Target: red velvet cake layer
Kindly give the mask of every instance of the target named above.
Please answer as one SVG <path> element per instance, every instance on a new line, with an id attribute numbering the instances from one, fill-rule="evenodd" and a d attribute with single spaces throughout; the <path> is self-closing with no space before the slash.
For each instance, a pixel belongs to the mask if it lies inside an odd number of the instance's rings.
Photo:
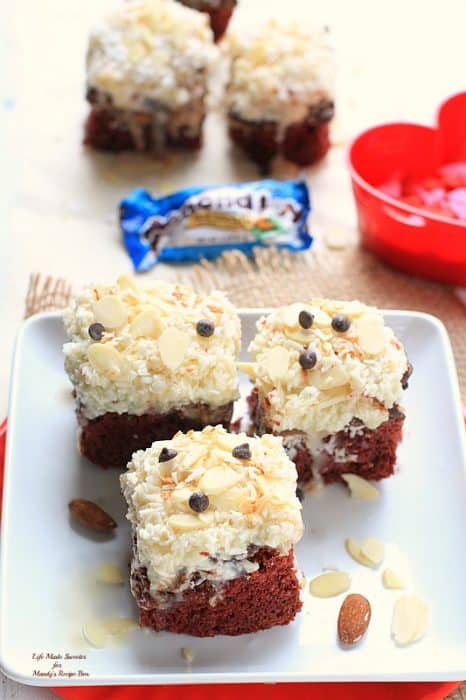
<path id="1" fill-rule="evenodd" d="M 309 166 L 321 160 L 326 154 L 330 148 L 329 133 L 329 122 L 334 110 L 321 110 L 321 116 L 310 116 L 300 121 L 288 125 L 281 135 L 279 125 L 275 122 L 256 122 L 245 120 L 237 115 L 229 115 L 229 134 L 233 142 L 245 151 L 250 158 L 263 167 L 267 167 L 272 159 L 279 154 L 288 160 L 302 166 Z"/>
<path id="2" fill-rule="evenodd" d="M 291 622 L 302 607 L 293 550 L 284 556 L 267 547 L 260 547 L 249 559 L 259 564 L 259 570 L 223 583 L 220 588 L 207 581 L 197 584 L 194 579 L 190 586 L 178 596 L 173 593 L 162 593 L 158 602 L 151 597 L 145 567 L 133 570 L 131 579 L 132 591 L 140 611 L 140 624 L 158 631 L 164 630 L 201 637 L 220 635 L 237 635 L 255 632 Z"/>
<path id="3" fill-rule="evenodd" d="M 236 0 L 222 0 L 217 7 L 208 2 L 193 2 L 189 0 L 179 0 L 188 7 L 192 7 L 209 15 L 210 23 L 214 36 L 216 42 L 220 40 L 224 34 L 226 30 L 234 10 L 236 4 Z"/>
<path id="4" fill-rule="evenodd" d="M 148 448 L 154 441 L 170 439 L 179 431 L 199 430 L 208 425 L 221 424 L 227 428 L 231 420 L 233 409 L 233 402 L 217 408 L 210 408 L 205 405 L 193 405 L 163 414 L 146 414 L 139 416 L 127 414 L 108 413 L 88 421 L 78 410 L 78 420 L 81 426 L 80 441 L 80 453 L 94 463 L 104 468 L 112 467 L 125 468 L 134 451 Z"/>

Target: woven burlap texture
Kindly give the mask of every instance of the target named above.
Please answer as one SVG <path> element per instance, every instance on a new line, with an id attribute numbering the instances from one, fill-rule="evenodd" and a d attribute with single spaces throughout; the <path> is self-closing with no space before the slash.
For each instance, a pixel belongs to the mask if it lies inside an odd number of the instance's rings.
<path id="1" fill-rule="evenodd" d="M 323 245 L 316 245 L 308 252 L 295 254 L 285 250 L 269 249 L 257 249 L 253 259 L 249 259 L 239 251 L 230 251 L 214 262 L 203 261 L 191 268 L 185 268 L 178 271 L 177 278 L 201 290 L 216 288 L 224 290 L 235 305 L 243 307 L 274 306 L 308 299 L 313 296 L 329 297 L 339 299 L 357 299 L 382 308 L 417 310 L 435 315 L 446 325 L 454 350 L 462 394 L 466 398 L 466 308 L 451 288 L 423 280 L 410 277 L 387 266 L 356 244 L 352 244 L 340 250 L 332 250 Z"/>

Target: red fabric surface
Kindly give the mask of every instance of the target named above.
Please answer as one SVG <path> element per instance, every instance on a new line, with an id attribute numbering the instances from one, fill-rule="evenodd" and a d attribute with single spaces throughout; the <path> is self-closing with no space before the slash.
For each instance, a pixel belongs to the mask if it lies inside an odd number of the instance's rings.
<path id="1" fill-rule="evenodd" d="M 456 687 L 458 683 L 360 683 L 342 684 L 320 683 L 299 683 L 295 684 L 255 684 L 203 685 L 169 686 L 120 686 L 66 687 L 52 689 L 61 698 L 72 700 L 187 700 L 213 700 L 219 697 L 223 700 L 238 700 L 238 695 L 256 700 L 278 700 L 288 695 L 292 695 L 294 700 L 441 700 Z M 0 426 L 0 497 L 3 483 L 3 465 L 5 449 L 6 420 Z"/>

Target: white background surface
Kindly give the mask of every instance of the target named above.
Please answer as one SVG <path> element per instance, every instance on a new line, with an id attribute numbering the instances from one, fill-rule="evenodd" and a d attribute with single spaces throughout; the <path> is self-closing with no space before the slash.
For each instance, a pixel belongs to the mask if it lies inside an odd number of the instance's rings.
<path id="1" fill-rule="evenodd" d="M 98 470 L 75 451 L 76 427 L 68 385 L 62 371 L 61 346 L 65 337 L 59 314 L 31 318 L 23 329 L 15 366 L 15 386 L 9 420 L 10 442 L 7 457 L 1 582 L 0 659 L 9 673 L 20 679 L 30 679 L 34 670 L 56 673 L 52 685 L 65 682 L 51 662 L 33 660 L 33 653 L 85 654 L 84 660 L 63 662 L 64 672 L 81 670 L 90 676 L 73 679 L 75 684 L 112 683 L 173 683 L 294 680 L 456 680 L 464 671 L 466 644 L 464 581 L 466 576 L 466 551 L 464 547 L 466 482 L 463 424 L 460 415 L 458 390 L 452 379 L 453 363 L 443 327 L 429 316 L 407 312 L 388 312 L 386 319 L 404 345 L 416 369 L 403 402 L 407 412 L 404 439 L 398 451 L 399 473 L 379 484 L 380 498 L 374 502 L 352 500 L 340 483 L 305 496 L 303 510 L 305 533 L 296 550 L 298 565 L 308 579 L 331 567 L 350 573 L 352 592 L 359 592 L 371 600 L 371 625 L 362 644 L 343 652 L 336 639 L 336 621 L 342 597 L 320 599 L 304 594 L 304 609 L 291 624 L 250 635 L 206 639 L 134 629 L 122 643 L 97 650 L 84 643 L 81 626 L 88 620 L 109 616 L 135 618 L 136 610 L 127 585 L 111 586 L 95 583 L 95 572 L 104 563 L 118 564 L 123 573 L 127 568 L 131 535 L 115 470 Z M 361 541 L 368 536 L 377 537 L 385 543 L 384 567 L 394 568 L 404 580 L 407 591 L 420 595 L 429 603 L 430 619 L 424 640 L 403 650 L 389 639 L 393 606 L 400 594 L 382 587 L 380 571 L 357 565 L 343 549 L 346 536 Z M 66 503 L 78 496 L 94 500 L 115 518 L 119 525 L 112 537 L 94 536 L 69 522 Z M 243 361 L 259 315 L 253 311 L 242 314 Z M 183 646 L 192 650 L 194 660 L 190 669 L 180 653 Z M 250 382 L 242 376 L 243 398 L 250 392 Z M 441 416 L 431 410 L 431 404 L 442 406 Z M 37 421 L 39 415 L 48 416 L 46 421 Z M 419 485 L 426 486 L 419 498 Z M 31 452 L 36 456 L 31 470 Z"/>
<path id="2" fill-rule="evenodd" d="M 0 212 L 3 221 L 0 254 L 0 316 L 2 323 L 0 354 L 0 413 L 6 412 L 9 359 L 14 334 L 22 315 L 28 277 L 31 270 L 63 276 L 75 283 L 109 276 L 131 268 L 120 242 L 116 222 L 116 205 L 121 196 L 135 185 L 166 189 L 194 182 L 221 182 L 258 177 L 255 168 L 240 157 L 232 158 L 219 114 L 212 114 L 207 122 L 206 145 L 197 158 L 172 157 L 162 164 L 139 158 L 89 154 L 81 146 L 81 125 L 85 114 L 83 65 L 87 32 L 99 9 L 108 6 L 110 0 L 71 2 L 18 0 L 2 6 L 2 51 L 10 60 L 10 76 L 0 95 L 1 130 L 2 148 L 2 189 Z M 307 0 L 241 0 L 236 23 L 253 22 L 269 13 L 282 18 L 285 6 L 290 16 L 310 16 L 331 26 L 338 54 L 338 117 L 334 132 L 339 142 L 377 121 L 406 119 L 431 122 L 438 103 L 450 93 L 464 89 L 464 30 L 466 14 L 465 0 L 444 0 L 440 5 L 420 0 L 393 0 L 389 3 L 339 0 L 312 3 Z M 344 168 L 344 147 L 333 148 L 325 164 L 309 173 L 315 208 L 314 229 L 335 223 L 353 226 L 354 216 L 347 174 Z M 4 697 L 31 697 L 30 691 L 20 690 L 8 683 L 0 685 Z M 11 190 L 10 221 L 5 220 L 4 211 Z M 279 171 L 293 174 L 292 168 Z"/>

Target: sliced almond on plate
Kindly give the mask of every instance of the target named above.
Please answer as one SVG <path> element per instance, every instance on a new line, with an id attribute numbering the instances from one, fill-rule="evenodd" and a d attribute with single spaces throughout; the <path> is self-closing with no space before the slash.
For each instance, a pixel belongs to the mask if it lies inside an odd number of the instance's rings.
<path id="1" fill-rule="evenodd" d="M 385 552 L 384 544 L 379 540 L 373 537 L 368 537 L 361 543 L 361 552 L 362 556 L 369 560 L 370 564 L 374 566 L 378 566 L 383 560 Z"/>
<path id="2" fill-rule="evenodd" d="M 428 620 L 428 607 L 425 601 L 415 595 L 409 595 L 407 594 L 400 597 L 395 604 L 393 614 L 391 631 L 392 637 L 398 646 L 406 646 L 420 639 L 425 633 Z"/>
<path id="3" fill-rule="evenodd" d="M 363 637 L 368 627 L 371 616 L 371 607 L 368 600 L 363 596 L 359 594 L 350 594 L 344 600 L 340 609 L 338 619 L 338 635 L 341 643 L 345 645 L 351 645 L 355 644 Z"/>
<path id="4" fill-rule="evenodd" d="M 309 590 L 312 595 L 318 597 L 331 597 L 336 596 L 348 590 L 350 583 L 350 577 L 346 572 L 340 571 L 328 571 L 321 574 L 311 580 L 309 584 Z"/>
<path id="5" fill-rule="evenodd" d="M 385 568 L 382 574 L 382 582 L 385 588 L 390 589 L 402 589 L 406 587 L 403 581 L 393 569 Z"/>
<path id="6" fill-rule="evenodd" d="M 378 499 L 380 494 L 377 488 L 369 482 L 356 474 L 347 473 L 341 475 L 342 479 L 346 482 L 350 490 L 351 497 L 360 500 L 372 501 Z"/>
<path id="7" fill-rule="evenodd" d="M 372 566 L 372 562 L 366 557 L 362 553 L 360 545 L 357 541 L 352 538 L 347 538 L 345 541 L 345 547 L 347 552 L 356 562 L 361 564 L 365 566 Z"/>
<path id="8" fill-rule="evenodd" d="M 374 314 L 364 314 L 355 320 L 353 326 L 353 332 L 357 335 L 360 348 L 364 352 L 369 355 L 377 355 L 384 351 L 385 345 L 385 339 L 384 324 L 382 319 Z"/>
<path id="9" fill-rule="evenodd" d="M 191 341 L 188 334 L 174 327 L 169 327 L 161 334 L 158 341 L 161 359 L 164 365 L 171 370 L 175 370 L 182 364 Z"/>
<path id="10" fill-rule="evenodd" d="M 106 295 L 93 304 L 93 309 L 95 321 L 100 323 L 107 329 L 115 329 L 121 327 L 127 320 L 127 312 L 125 306 L 119 297 L 112 295 Z"/>
<path id="11" fill-rule="evenodd" d="M 200 479 L 198 485 L 198 490 L 208 495 L 216 495 L 221 493 L 232 487 L 242 479 L 242 475 L 232 468 L 225 466 L 218 466 L 207 470 Z"/>
<path id="12" fill-rule="evenodd" d="M 110 533 L 117 527 L 117 523 L 110 515 L 94 502 L 80 498 L 76 498 L 69 502 L 68 506 L 71 517 L 82 526 L 95 531 L 105 533 Z"/>

